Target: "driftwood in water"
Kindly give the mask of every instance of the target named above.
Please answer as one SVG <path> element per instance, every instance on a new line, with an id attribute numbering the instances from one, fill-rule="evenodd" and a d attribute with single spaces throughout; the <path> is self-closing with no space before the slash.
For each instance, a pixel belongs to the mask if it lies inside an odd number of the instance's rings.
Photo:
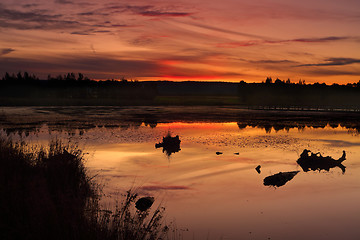
<path id="1" fill-rule="evenodd" d="M 169 134 L 165 137 L 163 137 L 163 141 L 160 143 L 156 143 L 155 146 L 157 148 L 163 148 L 163 152 L 165 152 L 167 156 L 169 156 L 173 153 L 179 152 L 181 150 L 180 148 L 180 144 L 181 140 L 180 140 L 178 135 L 174 136 L 176 137 L 171 137 L 171 135 Z"/>
<path id="2" fill-rule="evenodd" d="M 306 172 L 310 170 L 314 171 L 319 170 L 324 170 L 328 171 L 332 168 L 338 167 L 343 171 L 341 172 L 345 173 L 345 169 L 346 167 L 341 163 L 346 159 L 346 155 L 345 151 L 343 151 L 343 155 L 337 160 L 336 160 L 329 156 L 324 157 L 319 153 L 313 153 L 309 150 L 305 149 L 304 150 L 301 154 L 299 160 L 298 158 L 297 163 L 300 165 L 304 172 Z"/>
<path id="3" fill-rule="evenodd" d="M 293 171 L 289 172 L 280 172 L 276 174 L 264 178 L 264 185 L 266 186 L 270 186 L 279 187 L 285 185 L 288 181 L 292 180 L 297 173 L 299 173 L 299 171 Z"/>

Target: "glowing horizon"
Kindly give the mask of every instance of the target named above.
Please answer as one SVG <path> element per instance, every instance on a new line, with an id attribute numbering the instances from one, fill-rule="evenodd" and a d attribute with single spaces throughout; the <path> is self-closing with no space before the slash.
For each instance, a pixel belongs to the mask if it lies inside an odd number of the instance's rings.
<path id="1" fill-rule="evenodd" d="M 50 74 L 54 76 L 70 72 L 80 72 L 92 79 L 118 79 L 122 77 L 141 81 L 146 80 L 196 81 L 257 82 L 264 81 L 266 77 L 279 78 L 283 80 L 290 78 L 293 83 L 301 79 L 308 83 L 323 82 L 328 84 L 356 82 L 360 81 L 360 31 L 360 2 L 352 0 L 287 1 L 283 0 L 266 1 L 262 0 L 252 1 L 248 0 L 200 1 L 180 0 L 175 2 L 160 0 L 117 1 L 109 0 L 96 1 L 60 0 L 49 1 L 41 0 L 21 0 L 17 1 L 3 0 L 0 6 L 0 74 L 25 71 L 43 78 Z"/>

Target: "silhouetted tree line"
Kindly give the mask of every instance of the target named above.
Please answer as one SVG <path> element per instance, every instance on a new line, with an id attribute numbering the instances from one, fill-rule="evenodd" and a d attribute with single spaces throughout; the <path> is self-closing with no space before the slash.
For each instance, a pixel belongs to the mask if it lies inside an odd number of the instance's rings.
<path id="1" fill-rule="evenodd" d="M 91 80 L 80 73 L 76 74 L 72 73 L 68 73 L 64 75 L 60 75 L 56 77 L 48 76 L 47 80 L 41 80 L 37 77 L 26 72 L 23 74 L 19 72 L 17 75 L 6 73 L 0 82 L 1 104 L 4 105 L 112 105 L 143 104 L 144 101 L 151 101 L 157 95 L 156 86 L 152 83 L 146 82 L 130 81 L 123 78 L 120 80 L 111 80 L 101 81 Z"/>
<path id="2" fill-rule="evenodd" d="M 250 106 L 273 109 L 292 109 L 296 110 L 307 109 L 319 110 L 340 109 L 360 109 L 360 81 L 356 83 L 350 83 L 342 85 L 336 84 L 328 85 L 324 83 L 305 84 L 305 80 L 300 80 L 296 83 L 291 82 L 290 79 L 284 80 L 276 79 L 274 82 L 271 77 L 267 77 L 265 81 L 261 83 L 251 83 L 249 84 L 243 81 L 240 82 L 238 90 L 240 104 Z"/>
<path id="3" fill-rule="evenodd" d="M 195 96 L 201 97 L 197 104 L 208 104 L 203 96 L 227 97 L 233 96 L 239 99 L 233 103 L 246 107 L 270 109 L 292 109 L 296 110 L 309 109 L 319 110 L 340 109 L 360 109 L 360 82 L 341 85 L 337 84 L 328 85 L 324 83 L 305 84 L 305 80 L 300 80 L 296 83 L 287 80 L 273 79 L 269 77 L 261 83 L 247 83 L 243 80 L 239 83 L 215 82 L 192 82 L 150 81 L 146 82 L 130 81 L 126 79 L 98 81 L 89 79 L 82 74 L 69 73 L 55 77 L 49 75 L 47 80 L 41 80 L 37 77 L 26 72 L 16 74 L 6 73 L 0 82 L 0 105 L 7 105 L 151 105 L 156 104 L 156 96 L 180 96 L 184 98 Z"/>

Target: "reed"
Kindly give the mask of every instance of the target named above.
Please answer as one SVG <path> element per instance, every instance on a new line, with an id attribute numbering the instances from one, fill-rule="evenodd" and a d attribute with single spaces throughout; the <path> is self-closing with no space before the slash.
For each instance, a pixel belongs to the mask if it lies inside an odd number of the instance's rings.
<path id="1" fill-rule="evenodd" d="M 168 225 L 164 224 L 164 208 L 159 206 L 156 210 L 138 211 L 134 205 L 139 196 L 133 191 L 129 190 L 115 210 L 101 209 L 100 200 L 102 195 L 100 186 L 96 183 L 95 178 L 90 176 L 84 165 L 84 153 L 78 146 L 57 140 L 53 141 L 47 146 L 31 146 L 21 141 L 16 142 L 8 138 L 0 138 L 0 239 L 93 239 L 140 240 L 170 239 L 168 233 L 170 229 Z"/>

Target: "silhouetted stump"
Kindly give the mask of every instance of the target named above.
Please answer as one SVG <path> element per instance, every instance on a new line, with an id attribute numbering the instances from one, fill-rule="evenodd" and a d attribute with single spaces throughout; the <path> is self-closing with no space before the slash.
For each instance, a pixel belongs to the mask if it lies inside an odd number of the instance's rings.
<path id="1" fill-rule="evenodd" d="M 171 137 L 171 135 L 169 134 L 165 137 L 163 137 L 163 141 L 160 143 L 156 143 L 155 146 L 157 148 L 163 147 L 163 152 L 165 152 L 167 156 L 169 156 L 173 153 L 179 152 L 181 150 L 180 147 L 181 140 L 180 140 L 178 135 L 174 136 L 176 137 Z"/>
<path id="2" fill-rule="evenodd" d="M 154 198 L 152 197 L 142 197 L 144 198 L 140 198 L 135 204 L 135 207 L 140 211 L 145 211 L 149 209 L 152 205 L 154 201 Z"/>
<path id="3" fill-rule="evenodd" d="M 216 155 L 220 155 L 224 153 L 221 152 L 216 152 Z"/>
<path id="4" fill-rule="evenodd" d="M 259 164 L 255 169 L 258 173 L 259 175 L 261 173 L 261 169 L 260 171 L 261 166 Z"/>
<path id="5" fill-rule="evenodd" d="M 284 185 L 289 181 L 293 179 L 295 175 L 299 173 L 299 171 L 292 171 L 290 172 L 280 172 L 276 174 L 264 178 L 264 183 L 262 183 L 266 186 L 270 186 L 279 187 Z"/>
<path id="6" fill-rule="evenodd" d="M 332 168 L 338 167 L 343 171 L 341 172 L 345 173 L 345 169 L 346 167 L 341 163 L 346 159 L 346 155 L 345 151 L 343 151 L 343 155 L 337 160 L 336 160 L 329 156 L 324 157 L 319 153 L 313 153 L 309 150 L 305 149 L 304 150 L 301 154 L 299 160 L 298 158 L 297 162 L 303 170 L 304 172 L 308 172 L 310 170 L 314 171 L 319 170 L 324 170 L 328 171 Z"/>

